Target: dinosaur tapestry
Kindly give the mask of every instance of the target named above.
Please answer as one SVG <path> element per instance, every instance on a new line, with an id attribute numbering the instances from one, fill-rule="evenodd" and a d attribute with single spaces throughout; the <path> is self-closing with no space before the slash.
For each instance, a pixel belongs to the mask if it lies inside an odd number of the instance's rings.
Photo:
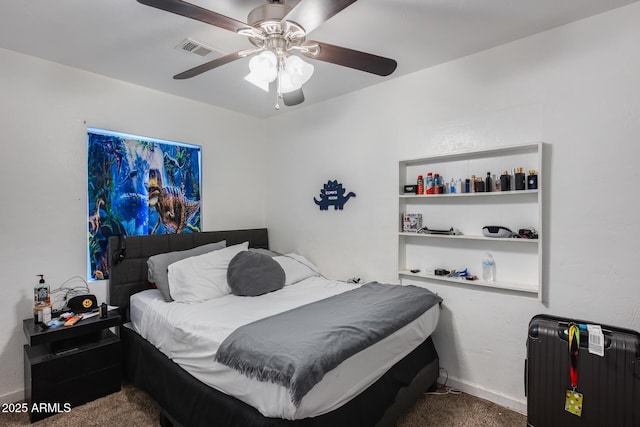
<path id="1" fill-rule="evenodd" d="M 108 278 L 108 238 L 113 235 L 135 235 L 196 232 L 201 230 L 200 202 L 201 198 L 201 147 L 96 129 L 88 127 L 88 241 L 89 277 L 98 280 Z"/>

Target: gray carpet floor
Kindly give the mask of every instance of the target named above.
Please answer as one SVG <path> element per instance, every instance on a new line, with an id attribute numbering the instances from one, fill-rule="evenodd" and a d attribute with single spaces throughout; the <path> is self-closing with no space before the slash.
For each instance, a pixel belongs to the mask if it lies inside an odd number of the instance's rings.
<path id="1" fill-rule="evenodd" d="M 158 426 L 159 412 L 154 402 L 143 392 L 130 385 L 126 385 L 119 392 L 75 408 L 70 412 L 55 415 L 30 425 L 27 414 L 14 414 L 0 413 L 0 426 L 66 427 L 83 426 L 128 426 L 145 427 Z M 464 393 L 458 394 L 432 395 L 424 395 L 407 414 L 399 420 L 397 427 L 428 427 L 432 426 L 455 427 L 473 427 L 477 426 L 488 427 L 526 427 L 526 416 Z"/>

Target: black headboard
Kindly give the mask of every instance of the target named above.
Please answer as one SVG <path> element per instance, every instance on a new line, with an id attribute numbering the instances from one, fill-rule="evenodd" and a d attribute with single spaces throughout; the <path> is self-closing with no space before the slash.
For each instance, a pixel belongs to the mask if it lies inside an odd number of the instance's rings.
<path id="1" fill-rule="evenodd" d="M 226 240 L 228 246 L 249 241 L 249 247 L 269 249 L 267 228 L 257 229 L 235 230 L 157 235 L 133 236 L 128 236 L 125 241 L 120 236 L 112 236 L 109 240 L 109 249 L 110 271 L 108 294 L 107 296 L 109 304 L 120 308 L 120 312 L 124 319 L 129 320 L 129 299 L 131 295 L 152 287 L 148 280 L 147 258 L 160 253 L 185 250 L 206 244 Z M 126 253 L 121 262 L 115 264 L 114 260 L 125 245 Z"/>

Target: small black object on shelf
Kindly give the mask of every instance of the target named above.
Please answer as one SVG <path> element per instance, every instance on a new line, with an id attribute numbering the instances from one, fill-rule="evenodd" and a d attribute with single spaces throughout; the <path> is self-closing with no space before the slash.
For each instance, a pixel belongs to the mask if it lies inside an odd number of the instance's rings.
<path id="1" fill-rule="evenodd" d="M 438 229 L 440 230 L 433 229 L 429 229 L 429 228 L 425 226 L 418 230 L 418 233 L 431 234 L 451 235 L 455 235 L 459 233 L 458 232 L 455 228 L 451 227 L 448 229 Z"/>
<path id="2" fill-rule="evenodd" d="M 514 233 L 508 228 L 503 226 L 484 226 L 482 230 L 483 236 L 487 237 L 496 238 L 505 238 L 512 237 Z"/>
<path id="3" fill-rule="evenodd" d="M 404 194 L 417 194 L 417 185 L 404 185 L 403 190 Z"/>
<path id="4" fill-rule="evenodd" d="M 538 239 L 538 234 L 534 228 L 520 228 L 518 232 L 518 237 L 525 239 Z"/>

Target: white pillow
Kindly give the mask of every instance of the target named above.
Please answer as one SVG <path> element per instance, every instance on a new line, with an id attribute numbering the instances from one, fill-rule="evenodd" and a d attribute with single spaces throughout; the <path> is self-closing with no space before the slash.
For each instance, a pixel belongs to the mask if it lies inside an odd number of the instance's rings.
<path id="1" fill-rule="evenodd" d="M 191 257 L 181 260 L 169 265 L 168 270 L 168 277 L 170 294 L 175 301 L 184 302 L 200 302 L 230 294 L 231 290 L 227 282 L 227 268 L 232 258 L 240 252 L 248 250 L 248 241 L 241 244 L 231 246 L 201 255 Z"/>
<path id="2" fill-rule="evenodd" d="M 274 257 L 272 258 L 281 265 L 285 272 L 286 277 L 285 282 L 285 286 L 291 285 L 307 278 L 315 276 L 320 276 L 317 267 L 301 255 L 291 253 Z"/>

